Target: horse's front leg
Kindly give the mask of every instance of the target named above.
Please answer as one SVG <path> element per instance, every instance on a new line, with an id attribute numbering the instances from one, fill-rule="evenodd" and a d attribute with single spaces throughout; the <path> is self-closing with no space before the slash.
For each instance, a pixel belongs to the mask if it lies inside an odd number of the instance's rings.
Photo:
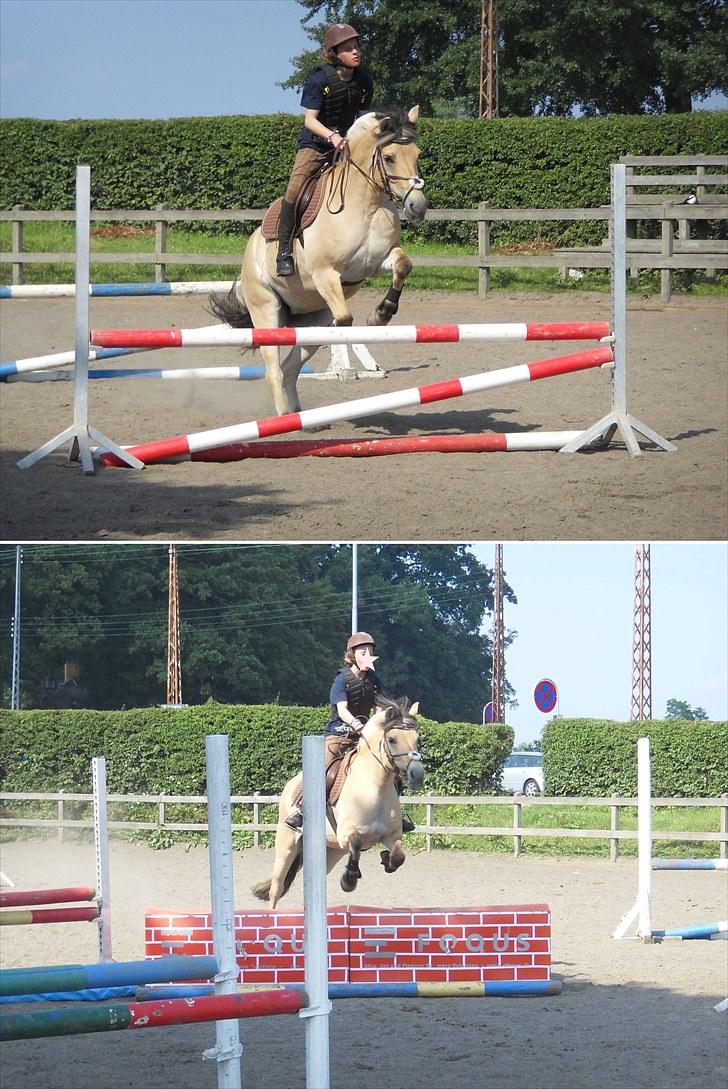
<path id="1" fill-rule="evenodd" d="M 406 855 L 402 847 L 401 837 L 394 835 L 383 837 L 381 841 L 386 849 L 380 852 L 380 859 L 386 873 L 393 873 L 402 866 L 406 858 Z"/>
<path id="2" fill-rule="evenodd" d="M 336 326 L 349 326 L 353 324 L 353 316 L 343 292 L 340 274 L 334 269 L 329 267 L 319 271 L 312 272 L 311 275 L 315 288 L 330 310 Z"/>
<path id="3" fill-rule="evenodd" d="M 400 296 L 406 280 L 412 270 L 412 261 L 400 247 L 394 247 L 381 265 L 381 271 L 392 271 L 392 284 L 384 298 L 367 319 L 367 324 L 380 326 L 388 324 L 398 310 Z"/>
<path id="4" fill-rule="evenodd" d="M 340 880 L 340 885 L 343 891 L 350 892 L 356 888 L 358 881 L 362 876 L 359 866 L 359 862 L 361 855 L 362 843 L 362 839 L 359 833 L 353 833 L 348 839 L 349 854 L 346 866 Z"/>

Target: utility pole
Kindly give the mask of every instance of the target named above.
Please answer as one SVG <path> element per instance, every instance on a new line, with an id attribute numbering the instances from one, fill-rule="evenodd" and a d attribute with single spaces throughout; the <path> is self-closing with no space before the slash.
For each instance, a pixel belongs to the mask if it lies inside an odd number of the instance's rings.
<path id="1" fill-rule="evenodd" d="M 22 547 L 18 545 L 16 551 L 15 593 L 13 622 L 11 631 L 12 647 L 12 659 L 11 710 L 19 710 L 20 706 L 20 647 L 21 639 L 20 616 L 21 586 Z"/>
<path id="2" fill-rule="evenodd" d="M 353 635 L 358 629 L 358 544 L 352 541 L 352 593 L 351 616 L 351 631 Z"/>
<path id="3" fill-rule="evenodd" d="M 181 638 L 180 633 L 178 563 L 176 544 L 169 544 L 168 613 L 167 683 L 167 691 L 166 698 L 167 706 L 182 706 Z"/>
<path id="4" fill-rule="evenodd" d="M 480 119 L 497 117 L 499 113 L 498 88 L 498 17 L 496 0 L 481 0 L 480 76 L 479 89 L 479 104 L 478 111 Z"/>
<path id="5" fill-rule="evenodd" d="M 503 590 L 503 544 L 495 544 L 495 563 L 492 652 L 492 685 L 493 721 L 497 723 L 505 723 L 505 683 L 504 638 Z"/>
<path id="6" fill-rule="evenodd" d="M 633 624 L 631 721 L 652 720 L 651 649 L 651 592 L 650 545 L 637 546 L 635 553 L 634 613 Z"/>

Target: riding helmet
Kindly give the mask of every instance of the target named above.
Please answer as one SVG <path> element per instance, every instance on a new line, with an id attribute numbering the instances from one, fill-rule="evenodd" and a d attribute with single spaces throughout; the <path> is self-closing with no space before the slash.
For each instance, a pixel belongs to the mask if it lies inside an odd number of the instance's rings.
<path id="1" fill-rule="evenodd" d="M 346 651 L 352 651 L 358 647 L 371 644 L 376 649 L 376 644 L 374 638 L 369 634 L 365 632 L 355 632 L 350 638 L 347 643 Z"/>
<path id="2" fill-rule="evenodd" d="M 324 39 L 324 49 L 327 50 L 335 49 L 338 45 L 351 38 L 359 38 L 358 32 L 350 24 L 334 24 L 327 29 Z"/>

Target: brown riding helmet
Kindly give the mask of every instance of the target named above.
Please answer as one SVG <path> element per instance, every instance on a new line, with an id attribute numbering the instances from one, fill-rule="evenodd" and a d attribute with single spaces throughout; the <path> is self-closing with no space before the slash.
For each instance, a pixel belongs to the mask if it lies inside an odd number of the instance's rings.
<path id="1" fill-rule="evenodd" d="M 351 636 L 347 643 L 346 651 L 353 651 L 360 646 L 371 645 L 376 649 L 376 644 L 374 638 L 369 634 L 365 632 L 357 632 Z"/>
<path id="2" fill-rule="evenodd" d="M 355 28 L 348 24 L 334 24 L 327 29 L 324 39 L 324 50 L 332 50 L 345 41 L 351 38 L 356 38 L 358 41 L 359 35 Z"/>

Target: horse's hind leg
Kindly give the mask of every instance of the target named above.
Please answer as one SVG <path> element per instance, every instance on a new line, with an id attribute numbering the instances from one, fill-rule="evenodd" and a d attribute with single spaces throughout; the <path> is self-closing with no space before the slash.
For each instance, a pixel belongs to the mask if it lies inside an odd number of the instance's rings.
<path id="1" fill-rule="evenodd" d="M 269 901 L 269 910 L 274 910 L 278 902 L 284 894 L 286 887 L 286 876 L 297 855 L 303 849 L 298 834 L 283 823 L 277 828 L 275 848 L 275 859 L 270 882 Z"/>
<path id="2" fill-rule="evenodd" d="M 398 310 L 399 300 L 404 284 L 412 269 L 412 261 L 400 247 L 394 247 L 381 265 L 381 271 L 392 271 L 392 284 L 384 298 L 366 320 L 369 325 L 387 325 Z"/>

